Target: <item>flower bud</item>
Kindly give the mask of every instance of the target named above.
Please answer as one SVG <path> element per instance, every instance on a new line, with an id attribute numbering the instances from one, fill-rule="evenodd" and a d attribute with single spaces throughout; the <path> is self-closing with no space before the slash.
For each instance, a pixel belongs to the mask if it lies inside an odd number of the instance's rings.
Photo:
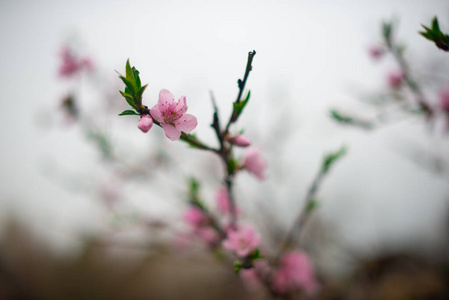
<path id="1" fill-rule="evenodd" d="M 254 175 L 260 180 L 266 179 L 265 178 L 265 170 L 267 166 L 267 165 L 266 161 L 262 158 L 258 149 L 254 148 L 250 149 L 249 149 L 245 155 L 243 166 L 244 168 Z"/>
<path id="2" fill-rule="evenodd" d="M 385 53 L 385 51 L 383 47 L 379 45 L 373 45 L 368 48 L 369 53 L 370 57 L 374 60 L 379 60 Z"/>
<path id="3" fill-rule="evenodd" d="M 149 131 L 153 125 L 153 120 L 151 116 L 146 114 L 146 115 L 141 116 L 141 117 L 138 123 L 138 127 L 141 131 L 145 133 Z"/>
<path id="4" fill-rule="evenodd" d="M 390 72 L 387 79 L 390 86 L 391 87 L 396 89 L 400 87 L 404 81 L 404 73 L 400 70 L 395 70 L 397 71 Z"/>
<path id="5" fill-rule="evenodd" d="M 239 135 L 229 138 L 228 142 L 229 141 L 232 144 L 237 145 L 235 146 L 245 147 L 249 146 L 251 143 L 251 142 L 245 135 L 239 134 Z"/>

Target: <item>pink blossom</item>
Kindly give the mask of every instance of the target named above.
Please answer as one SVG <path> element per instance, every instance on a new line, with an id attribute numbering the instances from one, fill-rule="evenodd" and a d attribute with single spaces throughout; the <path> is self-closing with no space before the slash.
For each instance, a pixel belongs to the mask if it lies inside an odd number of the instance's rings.
<path id="1" fill-rule="evenodd" d="M 368 50 L 369 52 L 370 57 L 375 60 L 379 60 L 385 53 L 385 51 L 383 47 L 379 45 L 371 45 Z"/>
<path id="2" fill-rule="evenodd" d="M 239 134 L 239 135 L 229 138 L 229 142 L 232 144 L 237 145 L 235 146 L 245 147 L 249 146 L 251 143 L 251 142 L 245 135 Z"/>
<path id="3" fill-rule="evenodd" d="M 92 70 L 93 66 L 91 59 L 87 58 L 80 59 L 73 54 L 71 50 L 67 47 L 63 47 L 60 54 L 62 61 L 61 65 L 59 69 L 59 75 L 63 77 L 69 77 L 79 72 L 83 69 Z"/>
<path id="4" fill-rule="evenodd" d="M 224 187 L 222 187 L 217 190 L 216 195 L 217 205 L 219 210 L 224 213 L 229 213 L 231 208 L 230 209 L 230 204 L 229 195 L 227 189 Z"/>
<path id="5" fill-rule="evenodd" d="M 243 167 L 253 174 L 254 175 L 260 180 L 266 179 L 265 178 L 265 174 L 264 174 L 267 164 L 265 160 L 261 157 L 259 149 L 253 148 L 247 151 L 244 159 L 244 163 Z"/>
<path id="6" fill-rule="evenodd" d="M 318 285 L 315 279 L 314 270 L 311 262 L 307 254 L 302 251 L 292 251 L 284 254 L 279 267 L 275 273 L 273 283 L 275 289 L 282 294 L 296 289 L 303 289 L 309 294 L 313 293 L 318 289 Z"/>
<path id="7" fill-rule="evenodd" d="M 402 84 L 405 78 L 403 72 L 400 70 L 396 70 L 391 72 L 388 74 L 388 84 L 393 88 L 399 88 Z"/>
<path id="8" fill-rule="evenodd" d="M 203 211 L 197 207 L 190 207 L 184 214 L 184 221 L 189 224 L 196 228 L 198 228 L 205 225 L 206 222 L 207 224 L 207 218 Z"/>
<path id="9" fill-rule="evenodd" d="M 153 125 L 153 120 L 151 116 L 146 114 L 142 116 L 141 117 L 138 123 L 138 127 L 141 131 L 145 133 L 149 131 Z"/>
<path id="10" fill-rule="evenodd" d="M 159 96 L 159 101 L 150 111 L 152 117 L 161 124 L 166 136 L 173 141 L 179 139 L 181 132 L 190 132 L 196 128 L 197 124 L 197 120 L 195 116 L 188 114 L 184 114 L 187 110 L 186 101 L 186 97 L 182 96 L 177 103 L 174 101 L 174 97 L 172 93 L 165 89 L 161 89 Z"/>
<path id="11" fill-rule="evenodd" d="M 225 213 L 225 214 L 230 213 L 231 209 L 231 206 L 228 191 L 225 187 L 222 187 L 217 190 L 216 195 L 217 206 L 220 212 Z M 236 208 L 236 214 L 239 215 L 240 213 L 240 209 Z"/>
<path id="12" fill-rule="evenodd" d="M 254 229 L 251 227 L 244 227 L 237 230 L 230 230 L 227 234 L 227 238 L 223 242 L 223 246 L 227 249 L 235 252 L 242 257 L 246 256 L 255 250 L 259 245 L 261 240 L 259 235 L 255 233 Z"/>
<path id="13" fill-rule="evenodd" d="M 444 88 L 440 89 L 439 94 L 439 104 L 442 109 L 449 112 L 449 87 Z"/>

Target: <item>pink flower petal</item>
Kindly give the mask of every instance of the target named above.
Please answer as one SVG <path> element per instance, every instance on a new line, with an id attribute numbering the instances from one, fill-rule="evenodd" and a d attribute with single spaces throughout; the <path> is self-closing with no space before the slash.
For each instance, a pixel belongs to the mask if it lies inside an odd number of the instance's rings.
<path id="1" fill-rule="evenodd" d="M 159 110 L 164 111 L 174 103 L 174 96 L 170 91 L 166 89 L 163 89 L 160 91 L 158 105 L 159 106 Z"/>
<path id="2" fill-rule="evenodd" d="M 318 284 L 315 278 L 313 265 L 310 259 L 306 253 L 302 251 L 291 251 L 284 254 L 281 260 L 280 266 L 274 274 L 274 278 L 273 283 L 274 287 L 278 292 L 285 293 L 291 290 L 298 289 L 303 289 L 307 294 L 312 294 L 318 290 Z"/>
<path id="3" fill-rule="evenodd" d="M 182 96 L 178 101 L 177 105 L 175 109 L 177 113 L 178 114 L 183 115 L 187 110 L 186 100 L 186 96 Z"/>
<path id="4" fill-rule="evenodd" d="M 155 105 L 150 111 L 150 113 L 153 118 L 154 119 L 159 122 L 163 122 L 164 120 L 162 114 L 163 113 L 159 110 L 158 105 Z"/>
<path id="5" fill-rule="evenodd" d="M 250 172 L 254 175 L 260 180 L 264 180 L 265 178 L 265 170 L 267 166 L 267 165 L 266 161 L 262 158 L 258 149 L 257 148 L 253 148 L 248 150 L 245 156 L 244 167 Z"/>
<path id="6" fill-rule="evenodd" d="M 256 249 L 260 243 L 260 236 L 256 233 L 252 227 L 245 227 L 235 231 L 229 231 L 227 234 L 227 238 L 223 241 L 222 245 L 227 249 L 234 252 L 238 255 L 242 257 L 246 256 Z"/>
<path id="7" fill-rule="evenodd" d="M 183 218 L 184 217 L 185 222 L 193 226 L 198 228 L 202 226 L 206 221 L 206 217 L 202 210 L 196 207 L 192 207 L 185 211 Z"/>
<path id="8" fill-rule="evenodd" d="M 166 123 L 161 123 L 161 125 L 164 130 L 165 134 L 169 139 L 173 141 L 178 140 L 181 135 L 181 131 L 179 130 L 174 126 L 170 124 Z"/>
<path id="9" fill-rule="evenodd" d="M 224 213 L 229 213 L 230 211 L 230 206 L 229 195 L 227 190 L 225 187 L 221 187 L 221 188 L 217 190 L 216 195 L 216 199 L 218 207 L 219 210 Z"/>
<path id="10" fill-rule="evenodd" d="M 194 116 L 189 114 L 185 114 L 177 120 L 175 122 L 176 129 L 185 132 L 190 132 L 196 128 L 197 124 L 197 118 Z"/>

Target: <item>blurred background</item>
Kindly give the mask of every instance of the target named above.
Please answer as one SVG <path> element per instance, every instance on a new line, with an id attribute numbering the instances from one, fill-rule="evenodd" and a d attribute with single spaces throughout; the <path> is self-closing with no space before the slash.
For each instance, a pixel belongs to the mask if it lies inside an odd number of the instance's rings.
<path id="1" fill-rule="evenodd" d="M 190 113 L 198 117 L 197 135 L 213 146 L 211 90 L 215 97 L 223 120 L 227 119 L 238 92 L 237 79 L 243 77 L 248 51 L 257 50 L 247 87 L 252 97 L 234 132 L 242 129 L 268 162 L 267 180 L 259 181 L 247 174 L 237 176 L 236 196 L 247 223 L 254 224 L 263 235 L 268 249 L 276 245 L 276 236 L 282 236 L 292 225 L 324 154 L 346 145 L 349 153 L 333 169 L 319 192 L 320 205 L 307 228 L 306 246 L 315 262 L 325 292 L 317 296 L 326 299 L 446 299 L 426 295 L 445 295 L 449 254 L 449 138 L 442 122 L 428 122 L 422 117 L 401 117 L 373 131 L 341 126 L 329 118 L 329 110 L 334 107 L 368 116 L 373 113 L 371 106 L 359 101 L 388 89 L 387 74 L 397 66 L 391 57 L 376 62 L 367 54 L 370 47 L 381 42 L 381 21 L 396 19 L 398 23 L 397 39 L 405 45 L 405 55 L 415 76 L 423 85 L 430 102 L 437 103 L 437 86 L 449 85 L 449 56 L 417 33 L 437 14 L 442 31 L 449 32 L 449 5 L 447 1 L 390 0 L 362 1 L 180 1 L 0 1 L 0 251 L 0 299 L 175 299 L 189 295 L 203 300 L 219 294 L 225 299 L 250 298 L 230 267 L 219 263 L 200 247 L 181 255 L 169 245 L 185 230 L 181 215 L 186 208 L 186 177 L 195 176 L 202 184 L 202 198 L 212 206 L 223 172 L 220 161 L 211 154 L 188 148 L 184 143 L 169 141 L 158 127 L 145 134 L 136 129 L 138 116 L 116 117 L 127 106 L 118 91 L 123 88 L 116 72 L 124 73 L 126 58 L 139 70 L 143 84 L 149 83 L 143 102 L 150 107 L 156 104 L 160 89 L 167 88 L 178 98 L 186 94 Z M 89 68 L 75 76 L 65 77 L 58 74 L 64 47 L 92 62 Z M 66 108 L 69 98 L 76 102 L 76 116 Z M 428 284 L 420 289 L 409 277 L 412 268 L 415 280 Z M 387 294 L 401 285 L 400 294 Z"/>

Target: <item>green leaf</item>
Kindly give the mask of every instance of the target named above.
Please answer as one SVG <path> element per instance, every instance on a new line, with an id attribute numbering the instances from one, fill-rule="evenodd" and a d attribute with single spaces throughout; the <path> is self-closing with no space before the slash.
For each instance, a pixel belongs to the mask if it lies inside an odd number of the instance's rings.
<path id="1" fill-rule="evenodd" d="M 391 45 L 391 41 L 392 31 L 393 28 L 392 23 L 388 22 L 383 22 L 382 29 L 383 36 L 387 44 L 387 45 Z"/>
<path id="2" fill-rule="evenodd" d="M 141 83 L 140 79 L 139 72 L 135 67 L 132 67 L 133 77 L 134 77 L 137 89 L 140 89 L 141 87 Z"/>
<path id="3" fill-rule="evenodd" d="M 435 32 L 440 32 L 440 30 L 437 17 L 433 17 L 435 18 L 432 21 L 432 31 Z"/>
<path id="4" fill-rule="evenodd" d="M 119 91 L 122 96 L 126 98 L 127 97 L 131 98 L 132 100 L 132 95 L 128 93 L 125 91 L 126 92 Z"/>
<path id="5" fill-rule="evenodd" d="M 189 178 L 189 190 L 191 194 L 197 195 L 199 191 L 200 185 L 199 181 L 194 177 L 192 176 L 190 177 Z"/>
<path id="6" fill-rule="evenodd" d="M 322 172 L 323 174 L 327 173 L 332 165 L 338 160 L 345 155 L 347 151 L 345 146 L 342 146 L 339 150 L 333 153 L 326 154 L 323 160 L 322 167 Z"/>
<path id="7" fill-rule="evenodd" d="M 126 78 L 129 80 L 133 80 L 134 78 L 134 74 L 130 65 L 129 58 L 126 63 Z"/>
<path id="8" fill-rule="evenodd" d="M 354 120 L 352 118 L 346 115 L 341 114 L 341 113 L 334 109 L 331 109 L 330 112 L 332 118 L 339 122 L 344 123 L 350 123 Z"/>
<path id="9" fill-rule="evenodd" d="M 250 259 L 251 261 L 257 259 L 263 258 L 265 257 L 260 254 L 260 250 L 258 249 L 257 249 L 251 254 Z"/>
<path id="10" fill-rule="evenodd" d="M 144 86 L 139 88 L 137 95 L 137 98 L 140 103 L 139 103 L 141 106 L 141 102 L 143 93 L 147 87 L 148 85 L 148 84 Z"/>
<path id="11" fill-rule="evenodd" d="M 138 108 L 135 104 L 133 99 L 131 99 L 127 97 L 125 97 L 126 100 L 128 104 L 132 107 L 137 110 Z"/>
<path id="12" fill-rule="evenodd" d="M 419 32 L 421 35 L 427 39 L 432 40 L 434 39 L 434 35 L 433 32 L 427 31 L 429 32 Z"/>
<path id="13" fill-rule="evenodd" d="M 336 121 L 342 124 L 357 126 L 367 130 L 371 129 L 375 126 L 373 124 L 367 121 L 359 119 L 354 118 L 356 117 L 349 116 L 338 111 L 334 109 L 330 109 L 330 116 Z"/>
<path id="14" fill-rule="evenodd" d="M 128 89 L 129 89 L 128 93 L 134 96 L 135 96 L 137 92 L 137 87 L 136 89 L 135 83 L 134 83 L 129 79 L 122 76 L 120 76 L 120 77 L 125 84 Z"/>
<path id="15" fill-rule="evenodd" d="M 238 102 L 237 101 L 233 103 L 233 109 L 232 122 L 238 121 L 237 120 L 250 99 L 250 91 L 248 91 L 248 93 L 245 99 L 245 100 Z"/>
<path id="16" fill-rule="evenodd" d="M 422 36 L 429 40 L 433 41 L 438 48 L 445 51 L 449 51 L 449 35 L 445 34 L 440 30 L 438 21 L 437 17 L 433 17 L 431 29 L 423 25 L 422 26 L 425 31 L 422 31 L 418 33 L 422 35 Z"/>
<path id="17" fill-rule="evenodd" d="M 126 100 L 129 105 L 135 109 L 138 110 L 137 105 L 135 103 L 133 96 L 132 96 L 129 94 L 125 92 L 119 91 L 121 94 Z M 126 92 L 126 89 L 125 90 Z"/>
<path id="18" fill-rule="evenodd" d="M 242 262 L 238 261 L 235 261 L 233 265 L 234 267 L 234 271 L 237 275 L 239 273 L 243 266 Z"/>
<path id="19" fill-rule="evenodd" d="M 139 115 L 137 116 L 141 115 L 136 112 L 132 110 L 127 110 L 123 111 L 123 112 L 119 114 L 119 116 L 128 115 Z"/>
<path id="20" fill-rule="evenodd" d="M 227 169 L 229 174 L 234 174 L 237 169 L 238 169 L 239 165 L 239 160 L 234 158 L 235 157 L 230 157 L 227 161 Z"/>
<path id="21" fill-rule="evenodd" d="M 314 199 L 311 200 L 311 201 L 307 203 L 306 210 L 307 213 L 311 213 L 314 210 L 319 206 L 319 203 Z"/>
<path id="22" fill-rule="evenodd" d="M 207 213 L 208 213 L 208 210 L 204 203 L 200 198 L 200 193 L 199 188 L 200 190 L 200 184 L 198 180 L 197 180 L 192 176 L 188 178 L 188 183 L 187 181 L 188 187 L 188 197 L 190 204 L 198 208 Z"/>

